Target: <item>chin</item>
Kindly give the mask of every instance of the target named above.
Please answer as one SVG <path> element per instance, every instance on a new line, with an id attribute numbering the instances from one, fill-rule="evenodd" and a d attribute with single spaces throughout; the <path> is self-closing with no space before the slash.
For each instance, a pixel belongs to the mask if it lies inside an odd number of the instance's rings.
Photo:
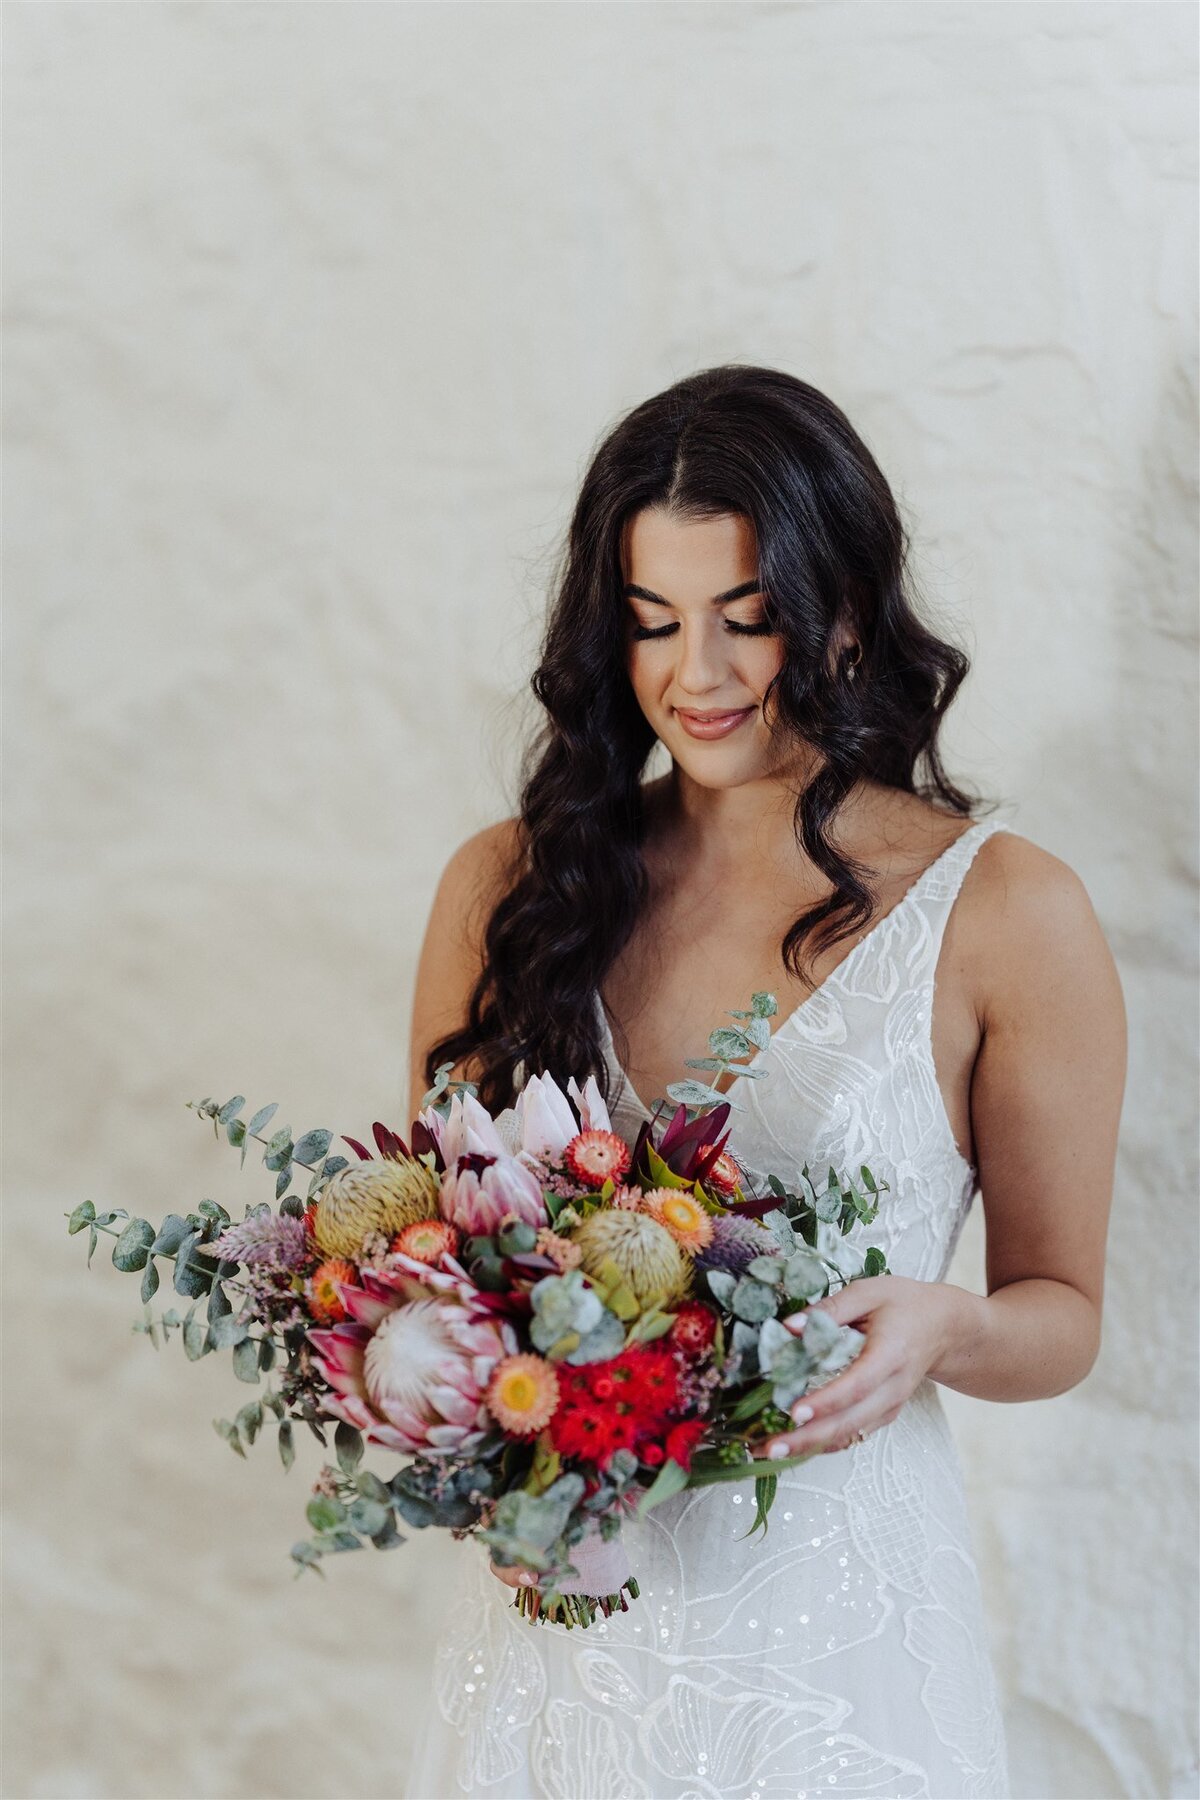
<path id="1" fill-rule="evenodd" d="M 689 749 L 677 751 L 668 747 L 673 763 L 698 786 L 716 790 L 736 787 L 764 777 L 770 772 L 769 758 L 762 754 L 747 754 L 744 750 L 737 754 L 689 754 Z"/>

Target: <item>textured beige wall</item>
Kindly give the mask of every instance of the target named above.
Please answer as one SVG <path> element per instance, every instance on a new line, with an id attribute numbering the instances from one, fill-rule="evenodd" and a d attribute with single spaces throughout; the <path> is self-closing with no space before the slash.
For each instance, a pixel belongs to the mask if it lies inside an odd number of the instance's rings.
<path id="1" fill-rule="evenodd" d="M 401 1126 L 414 952 L 438 870 L 463 835 L 509 809 L 545 571 L 591 445 L 617 412 L 686 371 L 729 357 L 781 365 L 829 390 L 866 433 L 903 499 L 931 601 L 976 659 L 947 742 L 957 772 L 1020 805 L 1015 827 L 1081 872 L 1120 960 L 1131 1020 L 1131 1059 L 1101 1361 L 1071 1395 L 1011 1408 L 947 1396 L 965 1458 L 1020 1796 L 1194 1795 L 1195 1203 L 1194 12 L 1172 5 L 9 5 L 6 9 L 7 770 L 5 1791 L 9 1796 L 389 1797 L 398 1791 L 445 1567 L 468 1548 L 421 1537 L 293 1582 L 287 1554 L 320 1453 L 310 1438 L 286 1478 L 268 1441 L 240 1463 L 210 1429 L 249 1395 L 217 1357 L 195 1366 L 131 1333 L 137 1286 L 65 1235 L 63 1212 L 81 1196 L 157 1217 L 212 1194 L 234 1209 L 271 1195 L 271 1178 L 213 1141 L 183 1102 L 210 1094 L 282 1101 L 281 1120 L 364 1135 L 377 1117 Z M 963 1241 L 955 1278 L 982 1286 L 979 1212 Z"/>

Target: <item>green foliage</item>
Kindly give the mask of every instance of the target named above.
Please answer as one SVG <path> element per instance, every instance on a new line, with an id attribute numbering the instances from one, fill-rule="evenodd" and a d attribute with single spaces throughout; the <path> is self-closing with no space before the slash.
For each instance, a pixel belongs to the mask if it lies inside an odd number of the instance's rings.
<path id="1" fill-rule="evenodd" d="M 742 1058 L 751 1057 L 766 1048 L 770 1040 L 770 1028 L 766 1021 L 778 1011 L 778 1005 L 774 995 L 765 990 L 752 995 L 750 1011 L 729 1010 L 729 1017 L 746 1021 L 745 1027 L 718 1027 L 707 1037 L 711 1056 L 683 1059 L 685 1067 L 715 1070 L 719 1074 L 734 1068 Z M 714 1085 L 691 1079 L 667 1085 L 666 1098 L 698 1112 L 726 1103 L 734 1112 L 745 1109 Z M 737 1079 L 760 1080 L 768 1071 L 747 1064 L 736 1068 Z"/>

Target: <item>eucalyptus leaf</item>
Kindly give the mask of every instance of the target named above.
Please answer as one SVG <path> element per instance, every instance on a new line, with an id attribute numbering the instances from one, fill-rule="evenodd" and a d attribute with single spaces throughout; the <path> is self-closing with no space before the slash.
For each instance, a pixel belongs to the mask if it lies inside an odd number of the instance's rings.
<path id="1" fill-rule="evenodd" d="M 278 1430 L 278 1445 L 280 1458 L 285 1470 L 290 1469 L 294 1462 L 295 1456 L 292 1426 L 290 1419 L 285 1419 L 280 1422 Z"/>
<path id="2" fill-rule="evenodd" d="M 777 1302 L 774 1290 L 750 1276 L 744 1274 L 738 1281 L 734 1289 L 730 1308 L 737 1317 L 751 1323 L 761 1322 L 774 1314 Z"/>
<path id="3" fill-rule="evenodd" d="M 159 1272 L 152 1258 L 147 1261 L 143 1275 L 140 1293 L 141 1300 L 145 1303 L 151 1299 L 157 1291 L 159 1284 Z"/>
<path id="4" fill-rule="evenodd" d="M 251 1327 L 248 1321 L 239 1321 L 234 1314 L 230 1312 L 219 1316 L 210 1322 L 209 1333 L 214 1347 L 223 1349 L 237 1346 L 248 1339 Z"/>
<path id="5" fill-rule="evenodd" d="M 755 1256 L 746 1266 L 744 1273 L 769 1286 L 779 1285 L 783 1280 L 785 1265 L 784 1259 L 780 1256 L 772 1255 Z"/>
<path id="6" fill-rule="evenodd" d="M 388 1520 L 393 1516 L 390 1504 L 385 1505 L 374 1499 L 361 1495 L 350 1503 L 348 1514 L 350 1524 L 358 1531 L 373 1538 L 384 1529 Z"/>
<path id="7" fill-rule="evenodd" d="M 245 1451 L 237 1432 L 232 1422 L 222 1419 L 213 1421 L 214 1427 L 238 1455 L 245 1459 Z"/>
<path id="8" fill-rule="evenodd" d="M 235 1423 L 247 1442 L 252 1445 L 255 1441 L 262 1422 L 263 1410 L 261 1401 L 249 1402 L 241 1408 L 236 1416 Z"/>
<path id="9" fill-rule="evenodd" d="M 732 1299 L 737 1280 L 731 1272 L 723 1269 L 709 1269 L 704 1273 L 710 1290 L 719 1303 L 728 1309 L 732 1308 Z"/>
<path id="10" fill-rule="evenodd" d="M 217 1121 L 224 1126 L 239 1112 L 245 1104 L 245 1096 L 235 1095 L 222 1106 L 217 1114 Z"/>
<path id="11" fill-rule="evenodd" d="M 123 1272 L 135 1272 L 141 1270 L 146 1264 L 149 1248 L 155 1237 L 154 1229 L 146 1219 L 135 1218 L 130 1221 L 114 1244 L 112 1254 L 112 1263 Z"/>
<path id="12" fill-rule="evenodd" d="M 332 1131 L 324 1128 L 318 1128 L 305 1133 L 296 1144 L 292 1154 L 294 1160 L 302 1164 L 315 1163 L 325 1156 L 333 1137 Z"/>
<path id="13" fill-rule="evenodd" d="M 352 1474 L 362 1459 L 364 1451 L 364 1442 L 361 1432 L 345 1421 L 338 1421 L 335 1433 L 335 1450 L 339 1466 L 348 1475 Z"/>
<path id="14" fill-rule="evenodd" d="M 248 1336 L 234 1346 L 232 1361 L 235 1376 L 241 1381 L 256 1384 L 259 1380 L 257 1346 L 252 1338 Z"/>
<path id="15" fill-rule="evenodd" d="M 247 1134 L 252 1135 L 261 1134 L 264 1128 L 278 1110 L 278 1103 L 270 1103 L 254 1114 L 247 1126 Z"/>
<path id="16" fill-rule="evenodd" d="M 693 1080 L 688 1080 L 667 1085 L 666 1096 L 678 1103 L 690 1106 L 708 1106 L 717 1102 L 724 1098 L 715 1087 Z"/>
<path id="17" fill-rule="evenodd" d="M 324 1495 L 314 1495 L 308 1502 L 306 1508 L 306 1516 L 311 1526 L 318 1531 L 331 1531 L 337 1528 L 347 1517 L 346 1507 L 335 1497 Z"/>
<path id="18" fill-rule="evenodd" d="M 187 1220 L 179 1215 L 171 1213 L 164 1219 L 151 1245 L 151 1255 L 162 1254 L 174 1256 L 184 1240 L 189 1234 L 190 1230 Z"/>
<path id="19" fill-rule="evenodd" d="M 95 1206 L 90 1200 L 83 1200 L 71 1213 L 68 1223 L 68 1232 L 73 1235 L 81 1230 L 95 1219 Z"/>

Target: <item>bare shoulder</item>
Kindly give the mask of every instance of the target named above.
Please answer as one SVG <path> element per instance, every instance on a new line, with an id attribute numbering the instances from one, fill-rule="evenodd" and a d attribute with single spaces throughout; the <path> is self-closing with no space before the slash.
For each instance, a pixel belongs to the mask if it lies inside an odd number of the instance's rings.
<path id="1" fill-rule="evenodd" d="M 1064 1006 L 1095 1019 L 1104 1016 L 1124 1029 L 1123 995 L 1113 956 L 1085 882 L 1067 862 L 1018 833 L 1007 829 L 995 832 L 978 848 L 962 890 L 963 934 L 973 971 L 977 1006 L 984 1028 L 1031 1014 L 1030 1000 L 1036 999 L 1038 1011 Z"/>
<path id="2" fill-rule="evenodd" d="M 486 924 L 497 901 L 512 883 L 521 863 L 522 847 L 519 817 L 513 817 L 488 825 L 464 840 L 447 859 L 434 893 L 419 954 L 413 993 L 410 1036 L 410 1102 L 414 1117 L 427 1084 L 424 1064 L 432 1045 L 466 1024 L 471 997 L 483 967 L 483 940 Z M 461 1062 L 454 1065 L 453 1078 L 463 1079 L 467 1072 Z"/>
<path id="3" fill-rule="evenodd" d="M 509 885 L 519 866 L 521 855 L 521 820 L 515 816 L 485 826 L 463 841 L 450 856 L 442 872 L 435 897 L 435 906 L 443 909 L 450 924 L 469 939 L 475 939 L 500 893 Z"/>

